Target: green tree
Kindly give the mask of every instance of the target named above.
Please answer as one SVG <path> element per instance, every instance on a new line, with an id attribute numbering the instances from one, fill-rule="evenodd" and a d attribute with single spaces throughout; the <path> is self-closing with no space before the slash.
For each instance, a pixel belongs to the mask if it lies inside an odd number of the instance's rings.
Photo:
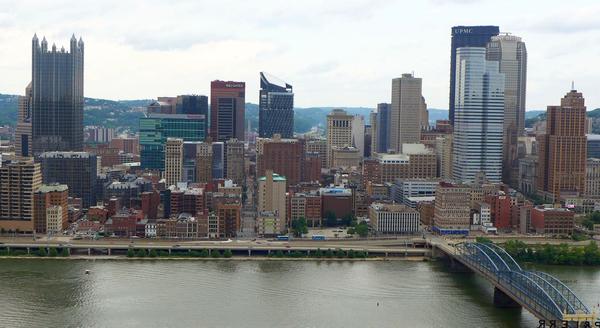
<path id="1" fill-rule="evenodd" d="M 314 254 L 314 257 L 321 258 L 319 257 L 323 257 L 323 253 L 321 249 L 319 247 Z"/>
<path id="2" fill-rule="evenodd" d="M 69 249 L 65 247 L 63 247 L 61 251 L 61 255 L 62 257 L 66 257 L 70 256 Z"/>
<path id="3" fill-rule="evenodd" d="M 39 247 L 37 254 L 39 256 L 43 257 L 47 256 L 47 253 L 46 248 L 42 247 Z"/>
<path id="4" fill-rule="evenodd" d="M 354 221 L 354 218 L 352 214 L 346 214 L 342 219 L 342 221 L 343 225 L 350 226 L 351 226 L 353 221 Z"/>
<path id="5" fill-rule="evenodd" d="M 368 226 L 366 222 L 363 221 L 357 225 L 354 229 L 355 233 L 359 235 L 360 237 L 364 238 L 368 236 L 369 231 Z"/>
<path id="6" fill-rule="evenodd" d="M 48 256 L 53 257 L 54 257 L 58 256 L 58 252 L 56 248 L 53 247 L 49 249 L 49 253 Z"/>
<path id="7" fill-rule="evenodd" d="M 328 249 L 325 253 L 325 257 L 330 258 L 332 258 L 334 255 L 333 251 L 330 249 Z"/>
<path id="8" fill-rule="evenodd" d="M 275 253 L 275 257 L 280 258 L 284 257 L 284 254 L 282 250 L 277 250 Z"/>
<path id="9" fill-rule="evenodd" d="M 200 252 L 200 257 L 204 257 L 204 258 L 209 256 L 209 253 L 207 249 L 202 249 Z"/>
<path id="10" fill-rule="evenodd" d="M 476 237 L 476 242 L 478 243 L 482 243 L 489 244 L 493 243 L 492 240 L 486 237 Z"/>
<path id="11" fill-rule="evenodd" d="M 231 258 L 233 255 L 231 250 L 230 249 L 226 249 L 223 254 L 224 257 L 227 258 Z"/>
<path id="12" fill-rule="evenodd" d="M 326 222 L 326 226 L 331 227 L 337 226 L 337 218 L 334 212 L 330 211 L 327 211 L 325 214 Z"/>
<path id="13" fill-rule="evenodd" d="M 600 224 L 600 211 L 594 211 L 586 216 L 582 223 L 587 229 L 592 230 L 594 224 Z"/>
<path id="14" fill-rule="evenodd" d="M 308 227 L 306 219 L 304 217 L 300 217 L 302 218 L 292 220 L 292 227 L 293 235 L 296 237 L 301 237 L 303 233 L 304 234 L 308 233 Z"/>
<path id="15" fill-rule="evenodd" d="M 149 257 L 154 258 L 158 257 L 158 253 L 157 253 L 156 249 L 151 249 L 149 252 Z"/>
<path id="16" fill-rule="evenodd" d="M 132 248 L 129 248 L 127 252 L 127 257 L 133 257 L 135 256 L 134 251 Z"/>
<path id="17" fill-rule="evenodd" d="M 220 258 L 221 256 L 221 254 L 219 250 L 212 250 L 211 253 L 211 257 L 214 258 Z"/>
<path id="18" fill-rule="evenodd" d="M 347 257 L 350 258 L 355 258 L 356 256 L 355 251 L 353 250 L 349 250 L 347 253 Z"/>
<path id="19" fill-rule="evenodd" d="M 346 233 L 350 235 L 354 235 L 356 232 L 354 227 L 351 227 L 347 229 Z"/>
<path id="20" fill-rule="evenodd" d="M 138 257 L 142 257 L 142 258 L 146 256 L 147 254 L 146 255 L 146 250 L 144 249 L 139 249 L 136 255 Z"/>

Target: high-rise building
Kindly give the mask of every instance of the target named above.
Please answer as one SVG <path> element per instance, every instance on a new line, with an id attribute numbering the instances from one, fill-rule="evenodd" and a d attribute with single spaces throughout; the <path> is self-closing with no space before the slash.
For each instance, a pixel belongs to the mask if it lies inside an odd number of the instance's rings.
<path id="1" fill-rule="evenodd" d="M 204 115 L 205 119 L 205 125 L 204 130 L 206 134 L 209 128 L 208 125 L 209 110 L 208 107 L 208 97 L 203 95 L 179 95 L 176 99 L 176 113 L 181 114 Z"/>
<path id="2" fill-rule="evenodd" d="M 198 148 L 196 154 L 196 181 L 199 182 L 204 182 L 204 183 L 212 181 L 212 172 L 213 160 L 212 143 L 205 142 L 198 145 Z"/>
<path id="3" fill-rule="evenodd" d="M 34 163 L 32 159 L 28 160 L 5 163 L 0 167 L 0 229 L 7 231 L 34 232 L 34 193 L 42 185 L 42 179 L 40 165 L 39 163 Z"/>
<path id="4" fill-rule="evenodd" d="M 499 26 L 454 26 L 451 30 L 451 49 L 450 72 L 449 112 L 449 119 L 454 126 L 455 114 L 455 92 L 456 82 L 455 84 L 457 62 L 456 57 L 456 49 L 463 47 L 486 47 L 492 36 L 495 36 L 499 34 Z"/>
<path id="5" fill-rule="evenodd" d="M 211 97 L 210 102 L 211 110 L 210 121 L 211 119 L 210 130 L 210 134 L 213 140 L 224 142 L 232 138 L 236 138 L 241 141 L 245 140 L 244 127 L 245 129 L 245 82 L 223 81 L 211 81 Z"/>
<path id="6" fill-rule="evenodd" d="M 520 37 L 507 34 L 503 34 L 498 36 L 493 36 L 487 46 L 487 51 L 486 60 L 499 61 L 499 72 L 505 75 L 504 102 L 504 124 L 503 159 L 503 181 L 513 186 L 518 185 L 518 154 L 517 149 L 519 136 L 523 135 L 524 130 L 526 91 L 527 54 L 525 43 L 521 41 Z"/>
<path id="7" fill-rule="evenodd" d="M 363 180 L 378 184 L 391 183 L 397 179 L 416 178 L 435 178 L 437 175 L 437 167 L 436 154 L 431 150 L 426 148 L 421 144 L 404 144 L 405 152 L 401 154 L 393 154 L 379 153 L 363 164 Z"/>
<path id="8" fill-rule="evenodd" d="M 258 194 L 258 211 L 261 212 L 266 211 L 273 212 L 281 221 L 286 222 L 287 205 L 286 204 L 286 186 L 287 182 L 285 177 L 279 175 L 271 170 L 267 170 L 265 175 L 259 179 Z"/>
<path id="9" fill-rule="evenodd" d="M 438 175 L 441 178 L 447 181 L 451 180 L 453 177 L 452 168 L 453 164 L 452 157 L 452 146 L 453 134 L 448 134 L 441 137 L 436 137 L 435 144 L 435 150 L 437 159 Z"/>
<path id="10" fill-rule="evenodd" d="M 327 168 L 328 140 L 320 138 L 322 139 L 305 139 L 304 143 L 305 145 L 305 153 L 317 153 L 321 161 L 321 168 Z"/>
<path id="11" fill-rule="evenodd" d="M 256 143 L 257 157 L 256 161 L 257 167 L 257 171 L 256 175 L 260 177 L 265 176 L 267 170 L 271 170 L 284 177 L 290 185 L 294 185 L 302 181 L 302 168 L 304 164 L 305 153 L 304 150 L 304 145 L 300 140 L 294 139 L 283 139 L 276 133 L 273 138 L 258 138 Z"/>
<path id="12" fill-rule="evenodd" d="M 15 136 L 15 151 L 17 156 L 24 157 L 29 157 L 33 155 L 32 152 L 31 136 L 32 132 L 32 117 L 31 108 L 32 102 L 31 83 L 26 88 L 25 95 L 19 97 L 19 103 L 18 118 Z"/>
<path id="13" fill-rule="evenodd" d="M 66 229 L 68 224 L 68 186 L 59 184 L 51 184 L 49 185 L 41 185 L 34 195 L 34 227 L 36 232 L 44 234 L 48 232 L 48 218 L 60 214 L 59 224 L 61 228 L 59 231 Z M 53 234 L 57 232 L 54 228 Z M 56 224 L 51 225 L 56 228 Z"/>
<path id="14" fill-rule="evenodd" d="M 588 158 L 586 166 L 586 181 L 585 196 L 591 198 L 600 198 L 600 158 Z"/>
<path id="15" fill-rule="evenodd" d="M 352 124 L 354 117 L 342 109 L 333 109 L 327 116 L 327 167 L 332 167 L 333 163 L 333 151 L 334 147 L 339 147 L 343 148 L 352 146 Z"/>
<path id="16" fill-rule="evenodd" d="M 402 74 L 401 78 L 392 79 L 392 99 L 390 115 L 390 129 L 389 133 L 390 139 L 389 148 L 399 153 L 402 152 L 402 145 L 409 143 L 420 143 L 421 139 L 421 119 L 424 111 L 426 111 L 426 105 L 422 93 L 422 78 L 416 78 L 411 74 Z"/>
<path id="17" fill-rule="evenodd" d="M 358 149 L 361 159 L 364 155 L 365 149 L 365 123 L 363 115 L 354 115 L 352 123 L 352 146 Z"/>
<path id="18" fill-rule="evenodd" d="M 212 163 L 212 179 L 222 179 L 226 177 L 225 164 L 226 160 L 225 143 L 221 142 L 213 142 L 212 145 L 213 162 Z"/>
<path id="19" fill-rule="evenodd" d="M 84 44 L 81 37 L 78 42 L 73 34 L 70 43 L 70 52 L 65 51 L 64 47 L 58 50 L 54 44 L 49 51 L 47 42 L 44 37 L 40 44 L 38 38 L 34 36 L 32 42 L 32 76 L 31 89 L 32 135 L 32 149 L 34 156 L 47 151 L 83 151 L 83 143 L 84 67 Z"/>
<path id="20" fill-rule="evenodd" d="M 471 191 L 469 187 L 458 185 L 454 185 L 441 182 L 436 191 L 433 227 L 433 231 L 442 234 L 468 234 L 470 226 L 471 195 Z"/>
<path id="21" fill-rule="evenodd" d="M 168 138 L 179 138 L 185 141 L 204 141 L 206 136 L 205 125 L 205 115 L 185 114 L 156 114 L 150 113 L 140 119 L 139 141 L 140 147 L 141 167 L 145 169 L 163 170 L 165 157 L 164 148 Z"/>
<path id="22" fill-rule="evenodd" d="M 581 196 L 585 189 L 587 142 L 585 133 L 586 109 L 582 93 L 572 90 L 561 99 L 561 106 L 547 106 L 546 133 L 538 136 L 538 144 L 539 156 L 537 172 L 538 180 L 537 187 L 538 191 L 546 200 L 557 202 L 563 197 Z"/>
<path id="23" fill-rule="evenodd" d="M 165 145 L 164 177 L 167 185 L 174 185 L 182 181 L 183 175 L 183 140 L 176 138 L 168 138 Z"/>
<path id="24" fill-rule="evenodd" d="M 225 142 L 225 177 L 234 181 L 234 183 L 239 184 L 244 183 L 245 171 L 244 148 L 244 142 L 234 138 L 229 140 Z"/>
<path id="25" fill-rule="evenodd" d="M 98 159 L 95 154 L 84 152 L 45 152 L 39 156 L 42 166 L 42 175 L 44 184 L 64 184 L 68 186 L 69 196 L 76 198 L 81 198 L 84 207 L 96 206 L 97 196 L 95 190 L 97 180 L 98 168 Z"/>
<path id="26" fill-rule="evenodd" d="M 284 138 L 292 138 L 294 125 L 294 94 L 291 85 L 265 72 L 260 72 L 259 112 L 259 137 L 264 138 L 272 138 L 274 134 L 279 134 Z"/>
<path id="27" fill-rule="evenodd" d="M 420 229 L 420 214 L 416 210 L 405 205 L 395 204 L 374 203 L 369 206 L 369 215 L 370 223 L 376 233 L 393 233 L 410 234 L 418 232 Z"/>
<path id="28" fill-rule="evenodd" d="M 481 172 L 493 183 L 501 183 L 504 103 L 504 74 L 499 73 L 499 66 L 497 61 L 489 61 L 485 59 L 487 49 L 479 47 L 457 48 L 456 67 L 456 86 L 453 146 L 453 175 L 456 180 L 465 183 L 470 183 L 474 181 L 476 175 Z"/>
<path id="29" fill-rule="evenodd" d="M 389 133 L 390 127 L 390 122 L 391 104 L 385 103 L 377 103 L 377 109 L 376 120 L 371 120 L 371 124 L 373 128 L 372 133 L 372 140 L 374 141 L 372 144 L 372 152 L 376 152 L 383 153 L 387 152 L 389 148 L 389 141 L 390 137 Z"/>

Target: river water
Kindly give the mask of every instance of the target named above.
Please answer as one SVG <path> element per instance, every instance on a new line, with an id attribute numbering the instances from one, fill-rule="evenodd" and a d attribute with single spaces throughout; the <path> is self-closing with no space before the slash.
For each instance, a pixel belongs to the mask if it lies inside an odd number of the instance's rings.
<path id="1" fill-rule="evenodd" d="M 492 305 L 493 289 L 486 281 L 473 274 L 450 272 L 442 263 L 402 261 L 339 262 L 335 261 L 270 261 L 102 260 L 62 260 L 0 259 L 0 327 L 474 327 L 537 327 L 537 320 L 523 309 L 497 309 Z M 600 303 L 600 269 L 576 267 L 537 267 L 562 279 L 589 305 Z M 84 270 L 92 270 L 87 276 Z"/>

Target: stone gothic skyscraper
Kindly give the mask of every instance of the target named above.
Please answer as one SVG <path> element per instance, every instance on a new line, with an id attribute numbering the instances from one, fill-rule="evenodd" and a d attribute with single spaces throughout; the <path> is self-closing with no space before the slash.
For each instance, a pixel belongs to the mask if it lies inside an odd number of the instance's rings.
<path id="1" fill-rule="evenodd" d="M 41 44 L 35 34 L 32 41 L 32 71 L 31 94 L 32 132 L 32 154 L 36 156 L 47 151 L 83 151 L 83 118 L 84 96 L 84 44 L 82 39 L 77 40 L 73 34 L 70 43 L 70 48 L 68 52 L 63 47 L 58 51 L 55 44 L 48 50 L 48 43 L 44 37 Z"/>

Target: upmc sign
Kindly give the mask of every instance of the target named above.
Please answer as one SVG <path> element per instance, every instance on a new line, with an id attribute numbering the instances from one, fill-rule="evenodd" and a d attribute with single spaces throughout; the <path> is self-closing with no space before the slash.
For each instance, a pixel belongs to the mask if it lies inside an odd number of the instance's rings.
<path id="1" fill-rule="evenodd" d="M 231 84 L 227 83 L 229 84 L 225 84 L 225 87 L 230 88 L 244 88 L 244 84 Z"/>
<path id="2" fill-rule="evenodd" d="M 456 28 L 453 30 L 453 34 L 471 34 L 472 32 L 472 28 Z"/>

